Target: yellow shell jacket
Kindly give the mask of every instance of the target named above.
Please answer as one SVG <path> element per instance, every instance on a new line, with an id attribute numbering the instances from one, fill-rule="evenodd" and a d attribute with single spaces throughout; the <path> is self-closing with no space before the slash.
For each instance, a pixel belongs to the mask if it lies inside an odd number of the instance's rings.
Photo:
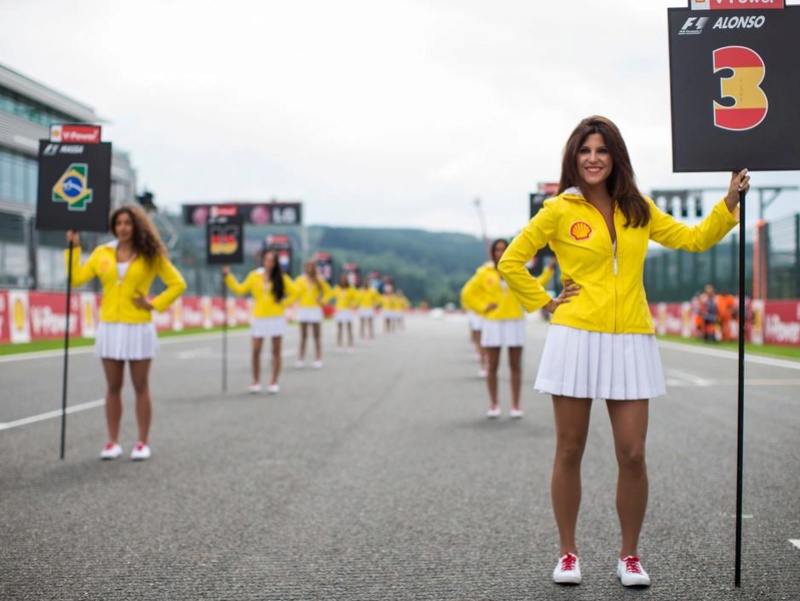
<path id="1" fill-rule="evenodd" d="M 517 298 L 503 279 L 493 263 L 487 263 L 477 269 L 475 275 L 466 283 L 461 292 L 461 302 L 463 307 L 474 312 L 487 319 L 494 320 L 511 320 L 524 318 L 524 314 L 522 306 Z M 537 279 L 541 287 L 546 285 L 552 277 L 553 271 L 549 265 Z M 494 309 L 488 310 L 491 305 L 496 305 Z"/>
<path id="2" fill-rule="evenodd" d="M 370 288 L 368 289 L 360 289 L 357 297 L 359 308 L 365 309 L 376 308 L 380 303 L 380 293 L 374 288 Z"/>
<path id="3" fill-rule="evenodd" d="M 344 288 L 338 285 L 333 288 L 333 297 L 336 299 L 335 306 L 337 310 L 350 310 L 358 308 L 358 293 L 357 289 L 351 286 Z"/>
<path id="4" fill-rule="evenodd" d="M 327 281 L 322 278 L 318 278 L 318 282 L 315 286 L 304 273 L 296 278 L 294 282 L 297 287 L 297 294 L 299 307 L 304 308 L 308 308 L 319 307 L 328 303 L 332 297 L 332 290 Z"/>
<path id="5" fill-rule="evenodd" d="M 410 301 L 403 295 L 399 296 L 397 300 L 398 304 L 398 310 L 405 312 L 409 309 L 410 305 Z"/>
<path id="6" fill-rule="evenodd" d="M 508 247 L 499 263 L 499 270 L 527 311 L 534 311 L 548 304 L 551 299 L 540 283 L 534 280 L 524 267 L 528 259 L 548 242 L 555 253 L 562 271 L 562 282 L 572 280 L 581 287 L 579 293 L 557 308 L 550 322 L 586 330 L 610 333 L 654 333 L 654 328 L 643 284 L 644 263 L 649 241 L 653 240 L 669 248 L 698 252 L 705 251 L 724 237 L 737 223 L 738 216 L 731 213 L 723 200 L 719 202 L 700 224 L 689 227 L 663 212 L 648 198 L 652 219 L 645 227 L 624 227 L 625 217 L 617 207 L 614 212 L 614 222 L 617 234 L 616 250 L 612 244 L 609 230 L 601 213 L 573 188 L 556 197 L 545 201 L 544 206 Z"/>
<path id="7" fill-rule="evenodd" d="M 381 307 L 383 311 L 396 311 L 396 298 L 393 292 L 389 294 L 381 294 Z"/>
<path id="8" fill-rule="evenodd" d="M 80 263 L 81 253 L 79 248 L 73 249 L 71 284 L 76 287 L 85 284 L 97 276 L 103 288 L 100 312 L 100 321 L 107 322 L 136 323 L 144 323 L 152 321 L 152 311 L 137 307 L 132 300 L 139 294 L 146 297 L 156 275 L 167 285 L 165 290 L 150 301 L 156 311 L 162 312 L 184 292 L 186 284 L 182 276 L 165 255 L 161 255 L 149 264 L 142 256 L 135 257 L 131 262 L 125 275 L 121 280 L 118 276 L 116 254 L 116 244 L 112 243 L 96 247 L 84 265 Z M 65 251 L 65 262 L 69 262 L 69 251 Z"/>
<path id="9" fill-rule="evenodd" d="M 265 318 L 283 316 L 285 308 L 295 302 L 297 296 L 298 288 L 287 274 L 283 273 L 284 297 L 281 302 L 277 302 L 272 292 L 272 283 L 266 280 L 264 268 L 259 268 L 250 272 L 241 284 L 237 280 L 234 275 L 229 273 L 225 278 L 225 283 L 231 291 L 238 295 L 251 294 L 255 302 L 253 309 L 252 318 Z"/>

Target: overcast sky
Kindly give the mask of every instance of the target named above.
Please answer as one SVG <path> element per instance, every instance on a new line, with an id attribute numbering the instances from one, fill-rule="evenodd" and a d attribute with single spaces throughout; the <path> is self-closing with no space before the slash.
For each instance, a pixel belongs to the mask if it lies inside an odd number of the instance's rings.
<path id="1" fill-rule="evenodd" d="M 408 227 L 480 233 L 474 198 L 481 198 L 490 235 L 510 235 L 528 220 L 528 194 L 541 181 L 558 181 L 562 146 L 580 118 L 600 113 L 616 121 L 626 139 L 641 189 L 692 186 L 727 186 L 726 174 L 672 174 L 667 7 L 687 7 L 686 0 L 258 0 L 94 0 L 0 0 L 3 28 L 0 38 L 0 62 L 93 107 L 106 121 L 103 139 L 130 153 L 141 187 L 154 191 L 157 205 L 178 208 L 182 202 L 236 200 L 301 200 L 307 224 Z M 768 220 L 800 211 L 800 193 L 785 193 L 767 212 Z M 800 184 L 799 172 L 754 173 L 753 185 Z"/>

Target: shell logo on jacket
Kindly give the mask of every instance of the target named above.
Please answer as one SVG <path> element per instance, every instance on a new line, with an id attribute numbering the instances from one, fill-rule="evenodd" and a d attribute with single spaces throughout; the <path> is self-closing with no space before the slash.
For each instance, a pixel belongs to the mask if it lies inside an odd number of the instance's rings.
<path id="1" fill-rule="evenodd" d="M 592 234 L 593 230 L 590 224 L 584 221 L 575 221 L 570 227 L 569 232 L 573 239 L 577 241 L 587 240 Z"/>

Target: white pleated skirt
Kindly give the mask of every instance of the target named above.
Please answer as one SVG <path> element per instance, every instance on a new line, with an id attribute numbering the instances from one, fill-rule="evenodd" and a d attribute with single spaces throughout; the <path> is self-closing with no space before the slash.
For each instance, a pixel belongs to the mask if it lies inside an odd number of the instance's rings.
<path id="1" fill-rule="evenodd" d="M 337 309 L 335 315 L 335 321 L 338 323 L 351 323 L 353 320 L 353 311 L 349 309 Z"/>
<path id="2" fill-rule="evenodd" d="M 383 310 L 382 313 L 384 320 L 392 320 L 397 318 L 398 316 L 398 312 L 393 310 Z"/>
<path id="3" fill-rule="evenodd" d="M 375 314 L 375 308 L 360 308 L 358 311 L 358 317 L 361 319 L 369 319 L 374 318 Z"/>
<path id="4" fill-rule="evenodd" d="M 649 399 L 665 395 L 666 391 L 662 366 L 656 338 L 649 334 L 614 334 L 588 331 L 561 325 L 549 325 L 534 389 L 542 393 L 580 398 L 615 400 Z"/>
<path id="5" fill-rule="evenodd" d="M 287 321 L 285 315 L 266 318 L 253 318 L 251 322 L 251 337 L 256 338 L 270 338 L 281 337 L 285 334 L 287 327 Z"/>
<path id="6" fill-rule="evenodd" d="M 101 358 L 123 361 L 152 359 L 158 352 L 158 340 L 154 322 L 137 323 L 99 322 L 97 330 L 95 344 L 95 355 Z"/>
<path id="7" fill-rule="evenodd" d="M 474 312 L 470 311 L 467 313 L 470 329 L 474 332 L 480 331 L 482 328 L 483 318 L 479 315 Z"/>
<path id="8" fill-rule="evenodd" d="M 300 323 L 321 323 L 323 320 L 323 312 L 321 307 L 299 307 L 297 313 L 297 321 Z"/>
<path id="9" fill-rule="evenodd" d="M 489 348 L 498 347 L 523 347 L 526 339 L 525 319 L 498 320 L 490 319 L 482 319 L 480 346 Z"/>

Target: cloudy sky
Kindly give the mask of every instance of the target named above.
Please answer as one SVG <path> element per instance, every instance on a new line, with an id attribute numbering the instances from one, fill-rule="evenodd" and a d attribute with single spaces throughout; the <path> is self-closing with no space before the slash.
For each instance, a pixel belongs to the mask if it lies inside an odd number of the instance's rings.
<path id="1" fill-rule="evenodd" d="M 726 174 L 672 174 L 671 159 L 667 7 L 687 7 L 686 0 L 395 0 L 136 0 L 0 0 L 4 27 L 0 42 L 0 62 L 93 107 L 106 122 L 103 138 L 131 154 L 141 186 L 153 190 L 158 205 L 177 208 L 182 202 L 232 200 L 302 200 L 307 224 L 414 227 L 480 233 L 474 200 L 480 197 L 490 234 L 508 235 L 520 229 L 528 217 L 528 194 L 540 182 L 558 180 L 562 145 L 581 117 L 602 113 L 616 122 L 625 135 L 641 189 L 728 185 Z M 800 185 L 799 172 L 754 173 L 753 185 Z M 769 220 L 800 210 L 800 193 L 786 193 L 766 212 Z"/>

